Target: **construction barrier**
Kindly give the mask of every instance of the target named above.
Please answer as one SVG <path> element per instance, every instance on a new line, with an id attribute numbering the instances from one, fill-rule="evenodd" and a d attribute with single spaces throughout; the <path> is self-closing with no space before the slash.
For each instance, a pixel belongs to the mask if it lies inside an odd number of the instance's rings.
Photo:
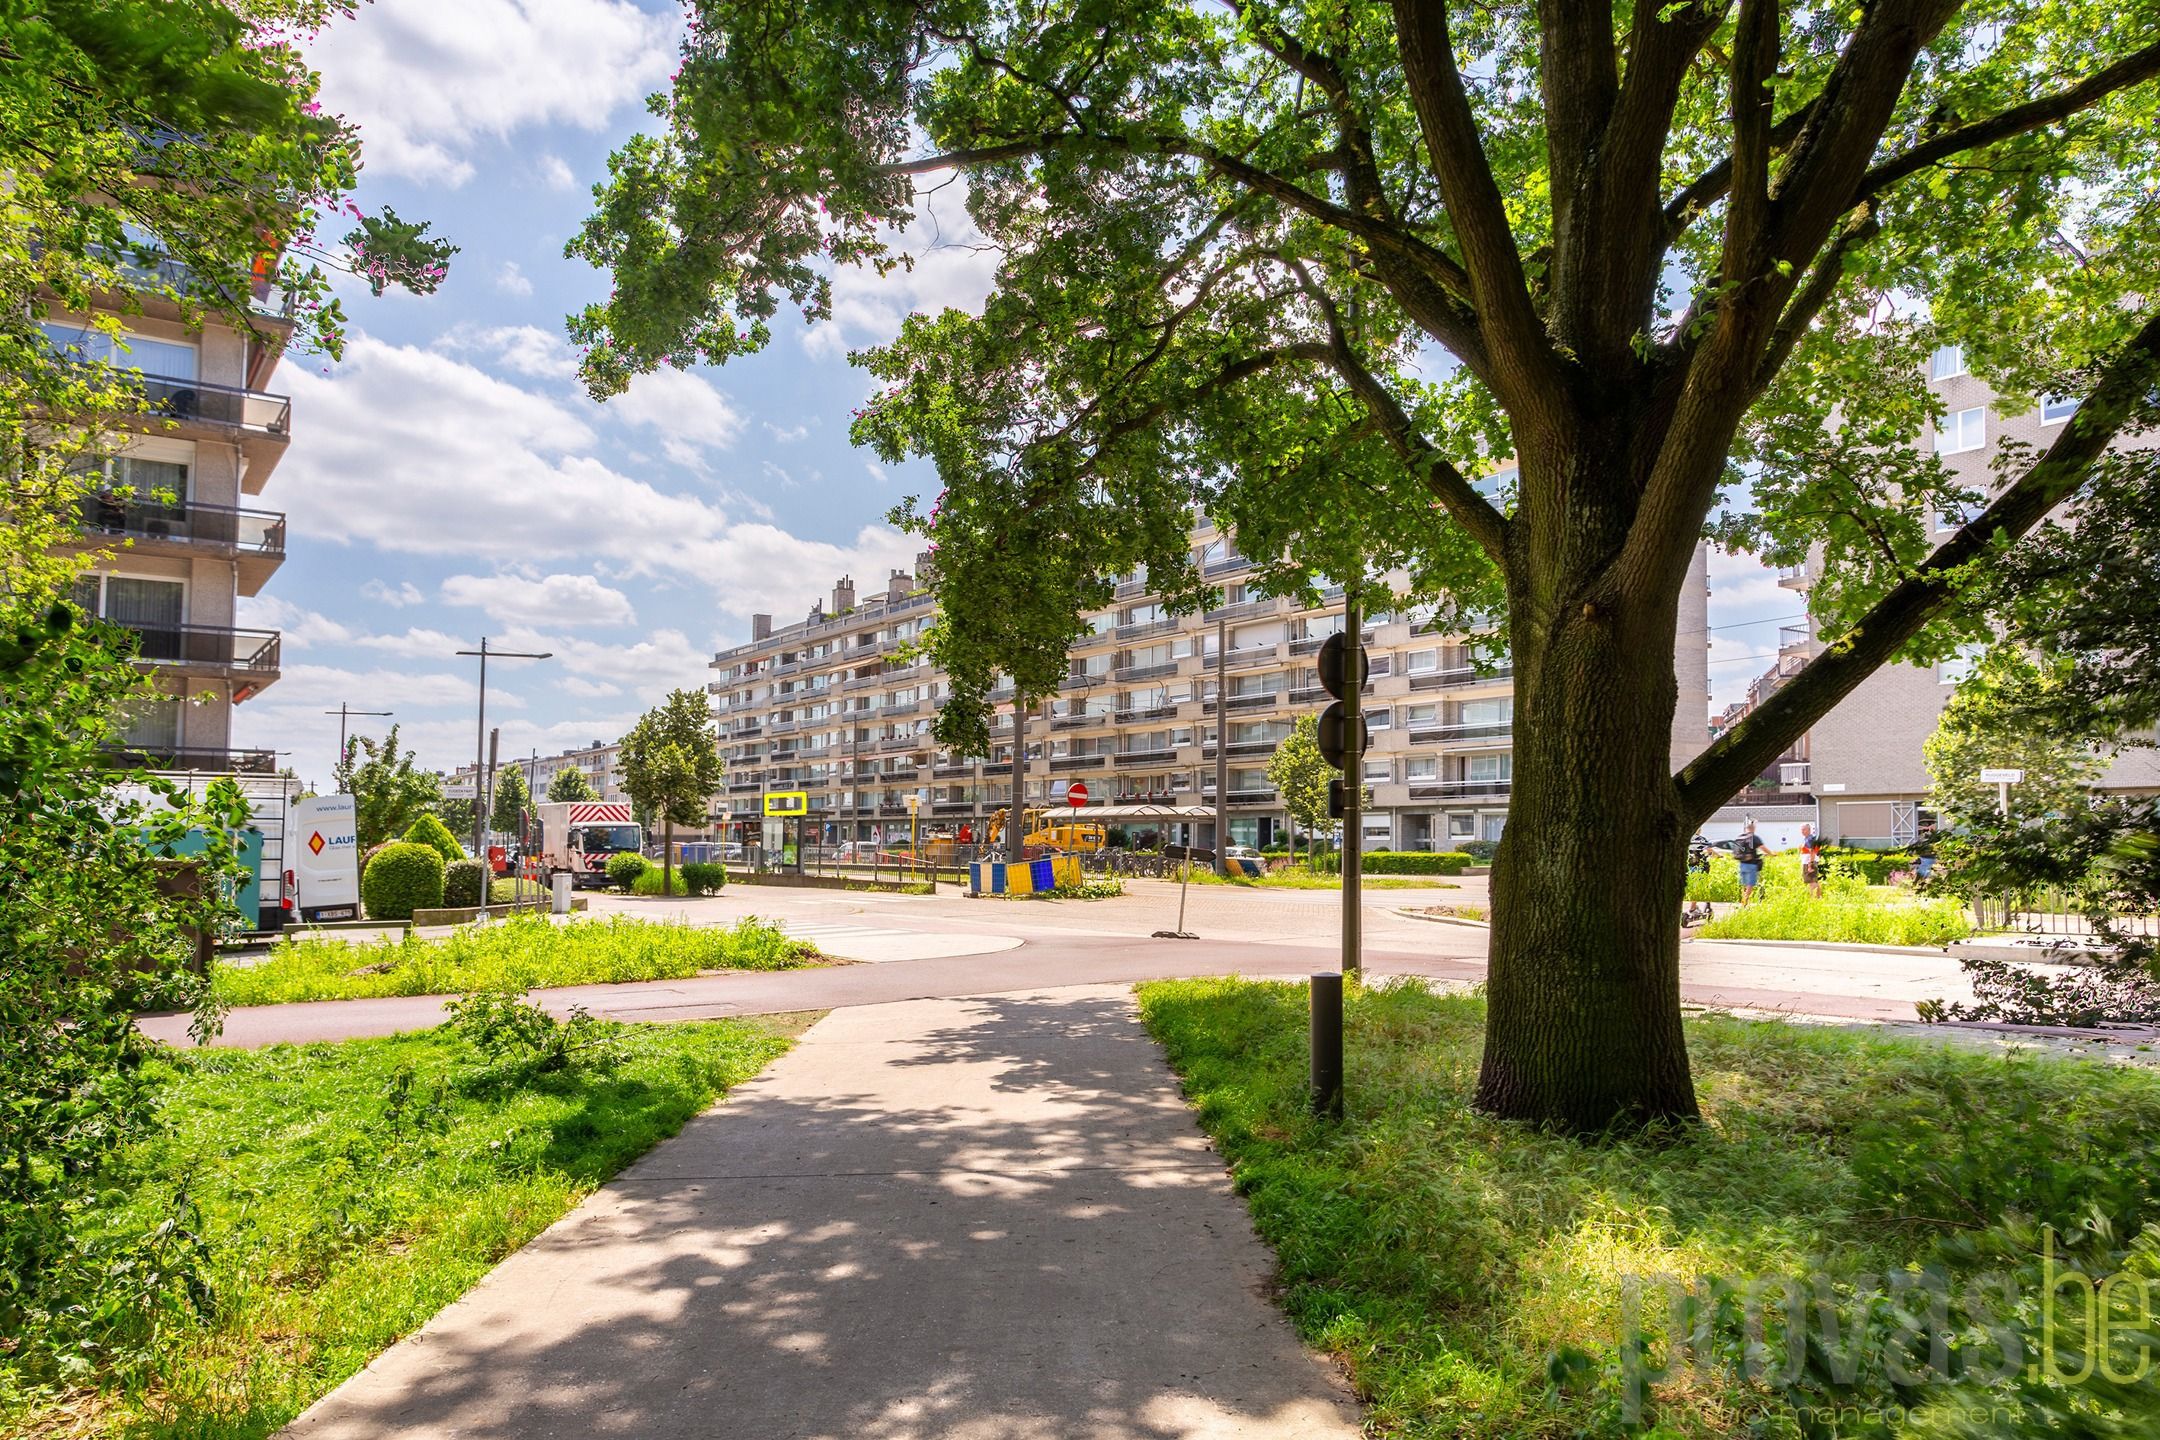
<path id="1" fill-rule="evenodd" d="M 1044 893 L 1062 885 L 1078 886 L 1084 882 L 1079 856 L 1065 855 L 1032 860 L 1016 864 L 978 860 L 969 866 L 970 893 L 974 895 L 991 894 L 1022 896 Z"/>

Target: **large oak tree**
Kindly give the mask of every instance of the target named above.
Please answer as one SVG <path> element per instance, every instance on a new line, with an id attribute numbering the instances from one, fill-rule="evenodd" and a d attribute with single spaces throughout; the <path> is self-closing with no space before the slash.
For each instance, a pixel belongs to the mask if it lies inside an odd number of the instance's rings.
<path id="1" fill-rule="evenodd" d="M 863 361 L 883 383 L 856 432 L 886 456 L 930 456 L 946 489 L 931 509 L 903 513 L 936 541 L 942 613 L 933 648 L 954 682 L 940 737 L 980 749 L 995 673 L 1011 673 L 1024 699 L 1056 690 L 1077 618 L 1135 566 L 1178 604 L 1204 597 L 1185 539 L 1195 511 L 1229 525 L 1276 589 L 1397 572 L 1446 624 L 1496 631 L 1515 667 L 1516 737 L 1510 824 L 1495 863 L 1489 1025 L 1478 1102 L 1498 1114 L 1587 1129 L 1697 1113 L 1680 1024 L 1676 950 L 1687 836 L 1876 666 L 1953 640 L 1968 577 L 2070 493 L 2152 384 L 2159 11 L 2150 0 L 1859 0 L 1840 6 L 1727 3 L 1110 0 L 701 0 L 658 128 L 625 145 L 573 250 L 612 272 L 613 295 L 572 320 L 590 389 L 606 396 L 657 365 L 722 362 L 765 346 L 784 302 L 828 319 L 832 266 L 907 264 L 897 240 L 927 186 L 958 184 L 999 270 L 983 314 L 918 315 Z M 1830 645 L 1803 675 L 1675 775 L 1669 751 L 1674 682 L 1677 600 L 1704 532 L 1784 564 L 1819 546 L 1828 571 L 1811 599 Z M 1940 546 L 1919 516 L 1965 496 L 1921 444 L 1934 407 L 1920 362 L 1951 339 L 2012 404 L 2066 389 L 2085 403 L 2045 455 L 2017 455 L 1998 497 Z M 1508 454 L 1520 476 L 1499 491 L 1477 482 Z"/>

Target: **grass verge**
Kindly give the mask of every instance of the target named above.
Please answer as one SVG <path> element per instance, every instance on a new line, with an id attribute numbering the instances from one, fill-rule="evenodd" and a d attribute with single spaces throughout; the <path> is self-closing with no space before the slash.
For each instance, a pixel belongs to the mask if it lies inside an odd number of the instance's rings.
<path id="1" fill-rule="evenodd" d="M 726 929 L 614 916 L 555 924 L 542 915 L 520 915 L 435 938 L 406 936 L 362 944 L 321 937 L 282 942 L 260 965 L 218 967 L 213 976 L 213 993 L 225 1005 L 248 1006 L 319 1000 L 455 993 L 474 990 L 551 988 L 570 985 L 683 978 L 708 969 L 780 970 L 817 963 L 816 949 L 751 916 Z"/>
<path id="2" fill-rule="evenodd" d="M 1279 1260 L 1282 1302 L 1306 1339 L 1347 1364 L 1381 1434 L 1410 1437 L 2146 1434 L 2160 1413 L 2156 1383 L 2052 1385 L 2017 1368 L 2008 1381 L 1897 1385 L 1888 1370 L 1902 1308 L 1883 1296 L 1932 1265 L 1961 1306 L 1978 1290 L 2009 1340 L 1994 1347 L 1963 1334 L 1949 1363 L 1991 1367 L 2016 1342 L 2034 1359 L 2043 1223 L 2059 1228 L 2057 1264 L 2089 1275 L 2160 1276 L 2160 1243 L 2147 1231 L 2160 1185 L 2160 1076 L 2076 1061 L 2018 1059 L 1840 1031 L 1710 1018 L 1689 1023 L 1689 1040 L 1707 1124 L 1691 1132 L 1591 1144 L 1488 1119 L 1468 1108 L 1480 1052 L 1483 1000 L 1405 985 L 1349 996 L 1349 1118 L 1337 1127 L 1305 1114 L 1306 1000 L 1302 986 L 1208 979 L 1143 985 L 1139 1004 Z M 1666 1276 L 1734 1285 L 1794 1276 L 1834 1303 L 1811 1320 L 1793 1375 L 1744 1376 L 1747 1340 L 1732 1289 L 1704 1288 L 1705 1366 L 1664 1375 Z M 1796 1334 L 1771 1320 L 1765 1352 L 1783 1361 Z M 1652 1298 L 1630 1322 L 1628 1278 L 1649 1277 Z M 1986 1291 L 1996 1274 L 2014 1282 L 2012 1301 Z M 1959 1430 L 1955 1408 L 1992 1418 Z"/>
<path id="3" fill-rule="evenodd" d="M 167 1131 L 129 1156 L 115 1178 L 107 1220 L 143 1229 L 167 1215 L 196 1240 L 209 1304 L 143 1341 L 125 1384 L 0 1397 L 0 1430 L 10 1435 L 126 1437 L 136 1440 L 249 1440 L 269 1434 L 438 1310 L 622 1167 L 789 1047 L 799 1016 L 773 1023 L 746 1021 L 620 1027 L 621 1057 L 610 1069 L 576 1068 L 510 1077 L 482 1064 L 449 1027 L 408 1036 L 249 1051 L 178 1052 L 156 1062 L 166 1094 Z"/>
<path id="4" fill-rule="evenodd" d="M 1814 941 L 1909 946 L 1938 946 L 1969 937 L 1975 929 L 1963 904 L 1950 900 L 1910 900 L 1886 904 L 1870 896 L 1833 893 L 1827 888 L 1821 900 L 1800 889 L 1766 889 L 1754 904 L 1727 912 L 1704 924 L 1697 933 L 1702 938 Z"/>

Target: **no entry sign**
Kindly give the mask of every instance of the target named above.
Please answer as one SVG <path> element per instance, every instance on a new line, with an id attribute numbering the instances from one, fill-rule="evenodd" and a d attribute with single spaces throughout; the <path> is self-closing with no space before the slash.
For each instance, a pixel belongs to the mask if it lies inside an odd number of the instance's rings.
<path id="1" fill-rule="evenodd" d="M 1084 782 L 1074 781 L 1067 787 L 1066 798 L 1069 805 L 1075 808 L 1084 807 L 1089 797 L 1089 792 Z"/>

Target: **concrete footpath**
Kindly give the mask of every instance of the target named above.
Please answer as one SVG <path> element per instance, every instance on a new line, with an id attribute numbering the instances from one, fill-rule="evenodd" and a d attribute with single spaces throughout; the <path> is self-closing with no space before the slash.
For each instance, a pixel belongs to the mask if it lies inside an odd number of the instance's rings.
<path id="1" fill-rule="evenodd" d="M 869 1005 L 830 1013 L 793 1050 L 490 1273 L 477 1288 L 308 1411 L 283 1433 L 312 1440 L 394 1437 L 697 1437 L 701 1440 L 1200 1440 L 1354 1440 L 1358 1411 L 1328 1367 L 1304 1350 L 1267 1295 L 1272 1264 L 1122 986 Z"/>

